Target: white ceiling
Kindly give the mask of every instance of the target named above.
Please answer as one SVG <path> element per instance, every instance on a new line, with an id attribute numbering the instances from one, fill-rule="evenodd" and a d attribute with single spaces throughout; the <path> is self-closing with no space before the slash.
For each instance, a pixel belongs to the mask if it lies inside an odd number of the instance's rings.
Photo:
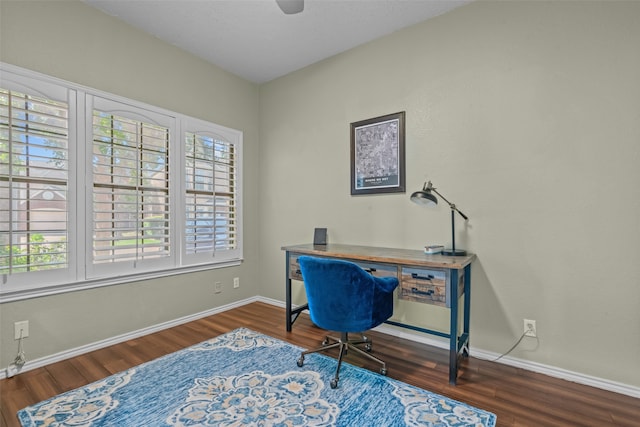
<path id="1" fill-rule="evenodd" d="M 256 83 L 266 82 L 395 31 L 442 14 L 473 0 L 306 0 L 304 12 L 294 15 L 285 15 L 273 0 L 85 0 L 85 2 L 138 28 L 241 77 Z"/>

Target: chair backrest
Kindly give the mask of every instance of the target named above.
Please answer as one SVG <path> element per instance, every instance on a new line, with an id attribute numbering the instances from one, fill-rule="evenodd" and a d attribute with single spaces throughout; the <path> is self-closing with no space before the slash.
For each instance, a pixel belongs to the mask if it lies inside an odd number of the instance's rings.
<path id="1" fill-rule="evenodd" d="M 298 259 L 302 274 L 308 301 L 311 320 L 318 326 L 328 330 L 344 332 L 361 332 L 379 325 L 393 315 L 393 292 L 398 284 L 398 279 L 394 277 L 379 278 L 372 275 L 356 264 L 348 261 L 307 256 L 300 256 Z"/>

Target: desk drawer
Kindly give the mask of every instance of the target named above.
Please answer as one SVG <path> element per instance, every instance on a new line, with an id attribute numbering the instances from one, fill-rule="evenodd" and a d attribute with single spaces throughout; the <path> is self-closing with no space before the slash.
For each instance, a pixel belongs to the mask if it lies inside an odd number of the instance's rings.
<path id="1" fill-rule="evenodd" d="M 403 268 L 402 269 L 399 297 L 401 299 L 447 307 L 451 306 L 450 296 L 447 292 L 450 281 L 450 271 L 446 269 Z M 464 291 L 464 277 L 463 270 L 459 270 L 458 291 L 458 296 L 461 296 Z"/>
<path id="2" fill-rule="evenodd" d="M 362 268 L 368 271 L 373 275 L 379 277 L 397 277 L 398 272 L 397 267 L 392 265 L 371 263 L 357 261 L 347 260 L 356 263 Z M 288 278 L 295 280 L 303 280 L 298 260 L 298 257 L 303 255 L 294 253 L 289 255 L 289 265 Z"/>
<path id="3" fill-rule="evenodd" d="M 377 277 L 397 277 L 398 273 L 398 266 L 383 264 L 370 263 L 358 261 L 352 261 L 357 264 L 362 268 L 367 271 L 371 274 Z"/>
<path id="4" fill-rule="evenodd" d="M 299 254 L 289 254 L 289 267 L 288 276 L 290 279 L 302 281 L 302 275 L 299 264 L 298 260 Z"/>

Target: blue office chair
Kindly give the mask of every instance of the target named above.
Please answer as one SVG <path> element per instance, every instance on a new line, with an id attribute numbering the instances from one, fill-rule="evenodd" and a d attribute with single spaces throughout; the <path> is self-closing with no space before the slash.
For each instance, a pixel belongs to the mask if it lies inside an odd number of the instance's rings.
<path id="1" fill-rule="evenodd" d="M 398 285 L 398 279 L 394 277 L 375 277 L 354 263 L 342 260 L 319 258 L 301 255 L 298 259 L 305 287 L 311 321 L 321 328 L 342 333 L 340 338 L 326 336 L 319 348 L 302 352 L 297 362 L 298 366 L 303 367 L 305 355 L 338 347 L 339 351 L 338 363 L 334 378 L 330 383 L 331 388 L 337 388 L 343 355 L 350 349 L 383 365 L 379 373 L 387 375 L 386 363 L 370 354 L 372 341 L 364 336 L 358 340 L 349 340 L 348 332 L 360 333 L 378 326 L 393 315 L 393 291 Z M 364 344 L 364 351 L 356 345 Z"/>

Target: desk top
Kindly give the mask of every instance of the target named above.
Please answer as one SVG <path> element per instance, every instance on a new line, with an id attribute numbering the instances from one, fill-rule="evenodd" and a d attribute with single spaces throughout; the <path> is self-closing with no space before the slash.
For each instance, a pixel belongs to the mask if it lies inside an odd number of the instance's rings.
<path id="1" fill-rule="evenodd" d="M 404 265 L 447 268 L 450 269 L 461 269 L 468 265 L 476 258 L 476 254 L 468 254 L 465 256 L 447 256 L 440 254 L 426 254 L 420 250 L 375 247 L 354 245 L 338 244 L 317 245 L 309 244 L 283 246 L 281 249 L 286 251 L 312 255 L 332 257 L 365 261 Z"/>

